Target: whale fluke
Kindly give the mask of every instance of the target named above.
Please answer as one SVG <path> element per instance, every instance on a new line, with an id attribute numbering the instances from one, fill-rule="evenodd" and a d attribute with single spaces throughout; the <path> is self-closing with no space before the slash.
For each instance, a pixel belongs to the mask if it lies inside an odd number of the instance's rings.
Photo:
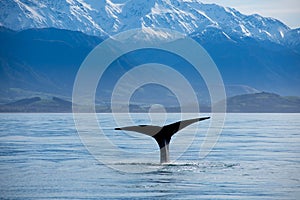
<path id="1" fill-rule="evenodd" d="M 210 117 L 201 117 L 203 118 L 198 118 L 180 121 L 167 125 L 161 127 L 161 126 L 144 125 L 132 126 L 125 127 L 115 128 L 115 130 L 121 130 L 132 131 L 141 133 L 145 134 L 154 138 L 158 144 L 160 149 L 160 161 L 161 163 L 165 163 L 169 162 L 169 144 L 172 136 L 179 131 L 184 128 L 196 122 L 202 121 L 208 119 L 210 119 Z"/>

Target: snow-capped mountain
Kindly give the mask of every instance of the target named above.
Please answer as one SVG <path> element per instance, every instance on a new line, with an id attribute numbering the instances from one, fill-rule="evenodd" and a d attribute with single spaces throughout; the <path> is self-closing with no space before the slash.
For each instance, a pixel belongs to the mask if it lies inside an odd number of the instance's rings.
<path id="1" fill-rule="evenodd" d="M 295 48 L 296 49 L 300 50 L 300 28 L 296 29 L 295 29 L 288 31 L 290 32 L 287 32 L 285 37 L 286 39 L 286 43 L 287 45 Z"/>
<path id="2" fill-rule="evenodd" d="M 232 8 L 226 8 L 213 4 L 204 4 L 197 0 L 129 0 L 124 3 L 120 3 L 110 0 L 62 0 L 58 1 L 48 0 L 0 0 L 0 25 L 15 30 L 21 30 L 31 28 L 37 28 L 52 27 L 64 29 L 80 31 L 87 34 L 100 36 L 111 35 L 127 30 L 135 28 L 147 27 L 166 28 L 172 29 L 187 34 L 204 34 L 209 30 L 213 29 L 230 39 L 234 38 L 249 37 L 261 40 L 269 40 L 277 43 L 281 43 L 287 33 L 291 31 L 289 27 L 277 20 L 272 18 L 267 18 L 257 15 L 245 15 Z"/>

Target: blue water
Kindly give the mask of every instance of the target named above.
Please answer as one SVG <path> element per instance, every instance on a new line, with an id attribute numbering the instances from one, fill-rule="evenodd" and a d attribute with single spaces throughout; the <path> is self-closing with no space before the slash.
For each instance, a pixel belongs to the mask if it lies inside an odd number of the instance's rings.
<path id="1" fill-rule="evenodd" d="M 72 114 L 0 114 L 0 199 L 152 199 L 156 198 L 163 199 L 299 199 L 300 195 L 300 114 L 227 114 L 225 125 L 218 142 L 208 156 L 203 159 L 199 159 L 199 150 L 204 137 L 202 133 L 208 126 L 210 122 L 205 122 L 191 126 L 191 129 L 199 127 L 199 132 L 188 149 L 182 153 L 180 136 L 174 138 L 170 148 L 172 164 L 161 166 L 159 162 L 159 154 L 155 142 L 150 137 L 112 131 L 115 126 L 112 115 L 99 113 L 98 118 L 110 140 L 123 151 L 128 152 L 128 157 L 119 160 L 117 155 L 109 158 L 110 167 L 98 161 L 83 145 L 76 131 Z M 146 173 L 131 173 L 115 170 L 114 166 L 130 169 L 137 167 L 154 169 Z M 187 139 L 190 131 L 183 131 L 177 134 L 186 134 Z M 167 119 L 173 121 L 178 117 L 174 114 L 173 119 Z"/>

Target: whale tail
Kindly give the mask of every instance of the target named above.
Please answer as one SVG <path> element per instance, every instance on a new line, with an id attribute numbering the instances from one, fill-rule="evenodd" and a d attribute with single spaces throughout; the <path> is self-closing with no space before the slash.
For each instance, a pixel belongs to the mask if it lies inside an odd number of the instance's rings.
<path id="1" fill-rule="evenodd" d="M 161 127 L 159 126 L 145 125 L 131 126 L 125 127 L 115 128 L 115 130 L 121 130 L 132 131 L 142 133 L 152 137 L 155 139 L 160 149 L 160 162 L 163 163 L 167 163 L 170 161 L 169 158 L 169 144 L 173 135 L 184 128 L 194 123 L 205 120 L 211 118 L 209 117 L 201 117 L 203 118 L 198 118 L 180 121 Z"/>

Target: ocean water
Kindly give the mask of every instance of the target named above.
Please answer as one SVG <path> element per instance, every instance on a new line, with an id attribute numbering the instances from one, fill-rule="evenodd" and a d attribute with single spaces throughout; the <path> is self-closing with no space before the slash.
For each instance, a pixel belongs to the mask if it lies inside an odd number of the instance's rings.
<path id="1" fill-rule="evenodd" d="M 82 142 L 76 130 L 72 114 L 0 114 L 0 199 L 300 199 L 300 114 L 227 114 L 224 127 L 217 143 L 209 154 L 204 158 L 200 158 L 201 144 L 205 138 L 205 131 L 209 126 L 209 120 L 191 126 L 189 129 L 180 131 L 171 142 L 170 149 L 172 163 L 163 166 L 159 164 L 159 153 L 156 142 L 149 137 L 143 135 L 112 130 L 116 125 L 111 114 L 98 114 L 99 123 L 112 144 L 110 149 L 99 141 L 95 142 L 97 148 L 101 149 L 99 155 L 95 155 L 87 150 L 86 146 Z M 143 115 L 136 114 L 134 117 L 137 123 L 147 123 L 147 119 L 143 121 Z M 152 169 L 147 172 L 137 170 L 133 173 L 118 169 Z M 172 114 L 169 122 L 176 121 L 178 115 Z M 187 148 L 181 148 L 186 140 L 191 142 Z M 108 155 L 116 149 L 122 153 Z M 105 163 L 100 161 L 105 154 Z M 197 127 L 197 135 L 192 133 Z"/>

